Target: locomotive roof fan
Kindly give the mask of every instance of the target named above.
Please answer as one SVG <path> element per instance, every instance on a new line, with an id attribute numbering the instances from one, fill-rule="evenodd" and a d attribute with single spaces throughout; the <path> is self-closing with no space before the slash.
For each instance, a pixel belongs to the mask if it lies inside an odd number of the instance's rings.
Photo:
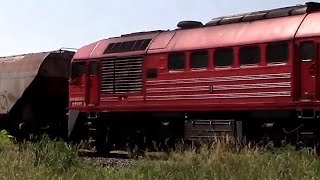
<path id="1" fill-rule="evenodd" d="M 177 26 L 179 29 L 183 29 L 198 28 L 203 26 L 203 24 L 201 22 L 197 21 L 180 21 L 177 25 Z"/>
<path id="2" fill-rule="evenodd" d="M 306 12 L 308 13 L 316 11 L 319 11 L 320 9 L 320 3 L 316 2 L 307 2 L 306 5 L 307 7 Z"/>

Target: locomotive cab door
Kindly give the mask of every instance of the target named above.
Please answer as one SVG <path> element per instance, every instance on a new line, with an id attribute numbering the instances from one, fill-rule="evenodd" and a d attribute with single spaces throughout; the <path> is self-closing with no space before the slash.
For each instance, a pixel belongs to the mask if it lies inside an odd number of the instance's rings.
<path id="1" fill-rule="evenodd" d="M 86 87 L 87 91 L 86 95 L 87 103 L 88 106 L 94 106 L 98 105 L 99 101 L 99 77 L 98 72 L 99 65 L 98 67 L 98 62 L 94 61 L 90 61 L 88 64 L 88 72 L 87 85 Z"/>
<path id="2" fill-rule="evenodd" d="M 315 42 L 311 40 L 305 40 L 307 41 L 303 41 L 299 42 L 298 54 L 299 62 L 298 64 L 300 64 L 299 69 L 299 75 L 297 76 L 299 80 L 299 90 L 300 90 L 298 94 L 299 98 L 297 99 L 304 101 L 312 101 L 317 99 L 317 83 L 316 83 L 319 78 L 319 71 L 317 67 L 319 66 L 319 59 L 317 59 L 316 52 L 316 47 L 317 47 Z"/>

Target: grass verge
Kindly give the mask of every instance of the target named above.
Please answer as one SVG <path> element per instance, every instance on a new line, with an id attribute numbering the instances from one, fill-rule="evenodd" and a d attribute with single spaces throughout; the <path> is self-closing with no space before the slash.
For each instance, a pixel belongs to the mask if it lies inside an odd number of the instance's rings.
<path id="1" fill-rule="evenodd" d="M 136 161 L 132 167 L 116 170 L 90 165 L 77 155 L 76 150 L 62 142 L 56 141 L 52 141 L 46 138 L 36 143 L 29 142 L 18 145 L 13 143 L 5 136 L 0 135 L 0 179 L 151 179 L 236 179 L 309 179 L 320 179 L 320 161 L 308 149 L 304 149 L 297 151 L 290 147 L 274 150 L 273 151 L 247 147 L 240 150 L 225 144 L 218 143 L 211 147 L 205 147 L 196 152 L 192 150 L 181 152 L 172 152 L 165 157 L 156 159 L 149 157 Z"/>

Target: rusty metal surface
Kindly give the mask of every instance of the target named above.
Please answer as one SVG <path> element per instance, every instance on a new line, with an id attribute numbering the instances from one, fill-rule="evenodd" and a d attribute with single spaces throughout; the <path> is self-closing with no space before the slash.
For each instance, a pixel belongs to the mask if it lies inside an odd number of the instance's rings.
<path id="1" fill-rule="evenodd" d="M 0 57 L 0 114 L 7 114 L 11 110 L 14 105 L 22 96 L 25 91 L 39 73 L 42 76 L 57 77 L 61 76 L 66 78 L 68 75 L 68 71 L 64 72 L 68 67 L 68 63 L 61 61 L 56 61 L 56 59 L 60 57 L 55 56 L 55 54 L 60 54 L 56 51 L 55 53 L 51 52 L 47 52 L 27 54 L 14 56 Z M 56 68 L 62 66 L 65 68 Z"/>

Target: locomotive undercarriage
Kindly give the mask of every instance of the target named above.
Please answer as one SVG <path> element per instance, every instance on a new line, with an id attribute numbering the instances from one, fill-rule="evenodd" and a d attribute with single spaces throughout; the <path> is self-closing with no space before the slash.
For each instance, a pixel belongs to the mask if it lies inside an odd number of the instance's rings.
<path id="1" fill-rule="evenodd" d="M 95 146 L 97 151 L 102 152 L 107 152 L 111 150 L 124 150 L 128 151 L 141 150 L 162 150 L 174 147 L 175 140 L 179 140 L 183 136 L 184 130 L 184 117 L 182 113 L 172 114 L 161 114 L 140 112 L 142 113 L 106 113 L 100 114 L 94 118 L 87 118 L 83 121 L 86 125 L 81 127 L 86 129 L 88 142 L 92 142 Z"/>
<path id="2" fill-rule="evenodd" d="M 175 113 L 151 112 L 127 113 L 81 113 L 82 120 L 78 120 L 75 131 L 81 132 L 86 135 L 81 137 L 93 143 L 97 151 L 105 153 L 114 150 L 130 150 L 130 152 L 136 150 L 140 151 L 151 150 L 151 151 L 168 150 L 176 147 L 177 144 L 181 144 L 189 145 L 200 140 L 214 140 L 228 137 L 242 143 L 252 143 L 258 145 L 277 147 L 287 144 L 291 144 L 297 147 L 306 146 L 313 147 L 318 145 L 319 137 L 320 120 L 318 116 L 301 116 L 301 112 L 297 111 L 244 111 L 240 112 L 215 112 L 211 113 L 205 112 L 179 112 Z M 79 124 L 82 124 L 82 130 L 79 130 Z"/>

